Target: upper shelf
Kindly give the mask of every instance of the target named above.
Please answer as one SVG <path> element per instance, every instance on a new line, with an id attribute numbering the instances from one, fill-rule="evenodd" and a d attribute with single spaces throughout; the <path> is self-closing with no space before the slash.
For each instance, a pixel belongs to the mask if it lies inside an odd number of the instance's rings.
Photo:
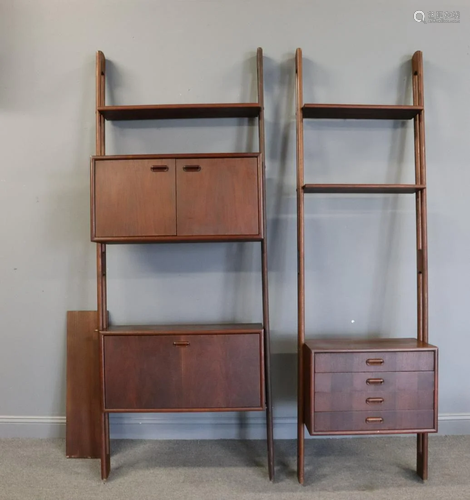
<path id="1" fill-rule="evenodd" d="M 348 104 L 304 104 L 302 108 L 303 118 L 332 119 L 366 119 L 377 120 L 381 119 L 386 120 L 408 120 L 413 118 L 424 109 L 423 106 L 401 105 L 370 105 Z"/>
<path id="2" fill-rule="evenodd" d="M 262 109 L 259 103 L 217 103 L 213 104 L 185 104 L 177 105 L 173 104 L 159 105 L 140 105 L 118 106 L 100 106 L 96 109 L 108 120 L 146 120 L 169 119 L 217 118 L 247 118 L 258 117 Z"/>
<path id="3" fill-rule="evenodd" d="M 339 193 L 362 194 L 411 194 L 425 189 L 425 185 L 407 184 L 305 184 L 302 190 L 306 193 Z"/>

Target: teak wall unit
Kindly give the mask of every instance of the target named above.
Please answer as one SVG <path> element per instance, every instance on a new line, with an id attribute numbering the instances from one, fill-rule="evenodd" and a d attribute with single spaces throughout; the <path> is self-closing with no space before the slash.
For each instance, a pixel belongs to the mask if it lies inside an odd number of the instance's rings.
<path id="1" fill-rule="evenodd" d="M 335 104 L 303 104 L 302 51 L 297 48 L 296 55 L 297 190 L 298 244 L 298 481 L 304 483 L 304 430 L 306 425 L 310 435 L 343 435 L 417 433 L 417 473 L 423 480 L 428 478 L 428 433 L 437 431 L 437 386 L 438 353 L 436 347 L 428 344 L 428 294 L 426 190 L 423 70 L 422 53 L 418 50 L 412 57 L 413 106 Z M 414 194 L 416 199 L 417 300 L 417 339 L 383 339 L 305 340 L 304 195 L 309 193 L 355 193 L 360 194 L 379 193 Z M 304 119 L 335 119 L 414 120 L 415 184 L 310 184 L 304 182 Z"/>
<path id="2" fill-rule="evenodd" d="M 273 432 L 271 394 L 265 198 L 265 159 L 263 73 L 263 54 L 259 47 L 257 54 L 258 102 L 242 104 L 206 104 L 127 106 L 105 106 L 105 58 L 102 52 L 97 52 L 96 73 L 97 98 L 96 105 L 96 154 L 91 161 L 91 240 L 97 243 L 97 267 L 101 397 L 101 475 L 105 480 L 110 472 L 109 413 L 123 412 L 266 411 L 269 478 L 274 477 Z M 263 322 L 254 324 L 171 325 L 144 325 L 118 326 L 108 324 L 106 282 L 106 245 L 112 243 L 202 242 L 259 241 L 261 250 Z M 246 117 L 258 119 L 259 153 L 184 154 L 105 156 L 105 120 L 126 120 Z"/>

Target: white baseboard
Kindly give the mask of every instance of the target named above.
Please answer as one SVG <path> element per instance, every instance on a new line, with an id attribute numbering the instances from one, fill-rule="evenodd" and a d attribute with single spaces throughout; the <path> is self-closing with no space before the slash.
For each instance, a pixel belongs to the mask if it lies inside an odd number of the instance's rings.
<path id="1" fill-rule="evenodd" d="M 265 425 L 264 414 L 250 414 L 246 413 L 230 414 L 206 414 L 121 414 L 111 415 L 111 437 L 118 439 L 265 439 Z M 65 436 L 65 417 L 59 416 L 0 416 L 0 438 L 57 438 Z M 439 415 L 439 435 L 470 435 L 470 413 L 450 413 Z M 296 419 L 292 417 L 274 417 L 274 429 L 275 439 L 296 439 Z"/>

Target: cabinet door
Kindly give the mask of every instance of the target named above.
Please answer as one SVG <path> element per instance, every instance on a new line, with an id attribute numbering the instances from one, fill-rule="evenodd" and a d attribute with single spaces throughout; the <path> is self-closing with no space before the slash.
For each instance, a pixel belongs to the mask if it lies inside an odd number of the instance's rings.
<path id="1" fill-rule="evenodd" d="M 258 158 L 228 158 L 192 159 L 176 160 L 177 180 L 177 227 L 178 236 L 201 235 L 259 235 L 259 199 Z"/>
<path id="2" fill-rule="evenodd" d="M 120 335 L 118 336 L 105 336 L 104 343 L 105 409 L 110 410 L 144 410 L 172 408 L 180 408 L 185 404 L 182 399 L 183 387 L 181 373 L 183 348 L 176 344 L 181 338 L 170 335 L 157 336 Z"/>
<path id="3" fill-rule="evenodd" d="M 167 335 L 105 335 L 104 343 L 105 408 L 110 411 L 161 410 L 209 410 L 246 408 L 251 409 L 261 409 L 263 405 L 262 399 L 263 389 L 263 366 L 261 344 L 262 338 L 261 334 Z"/>
<path id="4" fill-rule="evenodd" d="M 219 334 L 217 335 L 189 335 L 184 338 L 189 344 L 183 354 L 183 380 L 185 405 L 189 408 L 203 408 L 208 409 L 215 408 L 259 408 L 263 407 L 262 398 L 262 368 L 261 338 L 259 334 Z"/>
<path id="5" fill-rule="evenodd" d="M 130 238 L 159 236 L 176 234 L 176 199 L 175 176 L 175 159 L 149 159 L 127 160 L 96 160 L 94 167 L 94 209 L 93 213 L 95 232 L 93 239 L 117 237 L 123 239 Z"/>

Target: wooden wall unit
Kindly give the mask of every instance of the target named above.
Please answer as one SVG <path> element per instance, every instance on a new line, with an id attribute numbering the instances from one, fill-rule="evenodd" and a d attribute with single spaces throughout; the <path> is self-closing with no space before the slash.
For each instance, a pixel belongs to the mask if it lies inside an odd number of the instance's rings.
<path id="1" fill-rule="evenodd" d="M 337 435 L 417 433 L 417 473 L 424 480 L 428 475 L 428 433 L 437 431 L 438 349 L 428 343 L 426 168 L 425 161 L 423 70 L 422 54 L 419 50 L 413 55 L 411 63 L 413 92 L 413 105 L 304 104 L 303 100 L 302 49 L 296 49 L 296 119 L 297 143 L 298 326 L 298 481 L 304 483 L 304 439 L 305 425 L 311 435 Z M 311 193 L 333 193 L 366 194 L 373 193 L 414 194 L 416 203 L 417 301 L 417 334 L 415 339 L 305 339 L 305 242 L 304 195 Z M 304 119 L 414 120 L 415 184 L 307 184 L 304 179 Z"/>
<path id="2" fill-rule="evenodd" d="M 266 231 L 264 113 L 263 86 L 263 54 L 259 47 L 257 54 L 258 103 L 127 106 L 105 106 L 105 84 L 106 62 L 102 52 L 97 52 L 96 69 L 96 155 L 91 160 L 91 240 L 97 243 L 97 273 L 98 311 L 95 315 L 96 331 L 99 336 L 99 370 L 101 407 L 99 412 L 101 473 L 103 481 L 109 476 L 110 468 L 109 413 L 121 412 L 266 411 L 266 420 L 269 478 L 274 478 L 274 461 L 271 393 Z M 178 325 L 110 325 L 108 321 L 106 283 L 106 244 L 133 243 L 192 242 L 253 241 L 260 242 L 263 306 L 261 323 L 246 324 Z M 191 118 L 225 118 L 230 117 L 257 118 L 260 151 L 253 153 L 166 154 L 107 156 L 105 152 L 105 120 L 133 120 Z"/>

